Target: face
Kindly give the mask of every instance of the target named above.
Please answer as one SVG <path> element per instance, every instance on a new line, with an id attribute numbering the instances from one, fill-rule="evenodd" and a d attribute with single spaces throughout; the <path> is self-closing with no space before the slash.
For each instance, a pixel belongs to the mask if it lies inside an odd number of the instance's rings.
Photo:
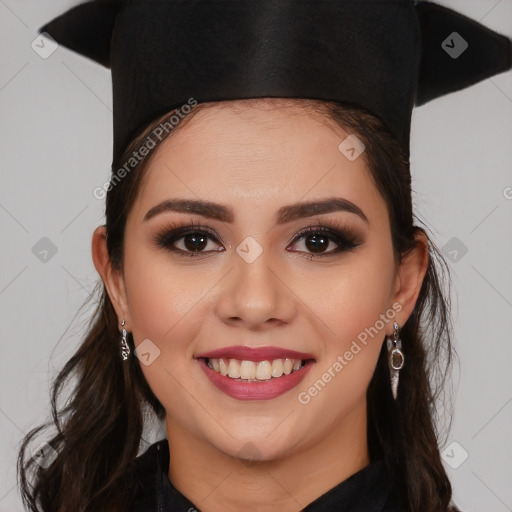
<path id="1" fill-rule="evenodd" d="M 197 112 L 184 127 L 156 149 L 126 224 L 121 299 L 115 304 L 121 318 L 126 318 L 138 352 L 145 354 L 141 368 L 154 393 L 166 409 L 168 434 L 183 432 L 218 451 L 237 457 L 250 445 L 260 459 L 270 460 L 314 446 L 348 428 L 349 419 L 364 411 L 366 393 L 386 334 L 392 334 L 395 319 L 401 326 L 408 308 L 400 300 L 400 282 L 393 250 L 387 206 L 374 185 L 362 154 L 352 161 L 338 147 L 349 134 L 335 124 L 296 107 L 276 108 L 249 107 L 237 108 L 226 103 Z M 169 202 L 192 200 L 198 208 L 181 211 Z"/>

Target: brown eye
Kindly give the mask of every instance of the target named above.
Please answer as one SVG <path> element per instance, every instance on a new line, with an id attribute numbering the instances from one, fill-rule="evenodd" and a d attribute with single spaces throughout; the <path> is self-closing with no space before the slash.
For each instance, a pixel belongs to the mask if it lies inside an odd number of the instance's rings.
<path id="1" fill-rule="evenodd" d="M 323 234 L 315 233 L 317 234 L 309 235 L 304 239 L 306 240 L 305 244 L 308 249 L 313 252 L 324 252 L 329 245 L 330 240 L 329 237 Z"/>
<path id="2" fill-rule="evenodd" d="M 325 227 L 319 227 L 310 227 L 301 232 L 293 241 L 293 246 L 299 246 L 299 249 L 295 248 L 297 252 L 304 252 L 311 259 L 317 257 L 325 257 L 330 256 L 356 248 L 360 244 L 352 234 Z M 304 239 L 303 243 L 304 251 L 298 242 Z"/>
<path id="3" fill-rule="evenodd" d="M 202 251 L 207 245 L 208 237 L 203 235 L 199 233 L 192 233 L 186 235 L 182 237 L 184 241 L 184 245 L 187 250 L 194 251 Z"/>
<path id="4" fill-rule="evenodd" d="M 216 236 L 208 231 L 195 229 L 191 229 L 191 226 L 185 226 L 180 228 L 162 232 L 155 237 L 156 244 L 178 254 L 183 255 L 192 256 L 219 250 L 216 246 L 219 244 Z"/>
<path id="5" fill-rule="evenodd" d="M 362 243 L 347 227 L 341 230 L 324 226 L 313 226 L 305 229 L 297 235 L 293 241 L 292 246 L 300 246 L 293 248 L 292 252 L 304 253 L 309 259 L 327 257 L 352 250 Z M 219 241 L 220 237 L 208 228 L 194 224 L 190 224 L 176 228 L 168 228 L 157 234 L 154 238 L 156 244 L 178 255 L 192 257 L 206 255 L 213 252 L 220 252 L 225 250 Z"/>

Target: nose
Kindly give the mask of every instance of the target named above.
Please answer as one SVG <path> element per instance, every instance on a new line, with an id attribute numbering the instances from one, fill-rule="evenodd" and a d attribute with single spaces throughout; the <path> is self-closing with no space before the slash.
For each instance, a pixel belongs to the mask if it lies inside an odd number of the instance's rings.
<path id="1" fill-rule="evenodd" d="M 286 283 L 286 277 L 272 263 L 264 251 L 256 260 L 249 263 L 236 254 L 233 255 L 233 267 L 225 278 L 220 284 L 221 289 L 217 299 L 216 309 L 218 317 L 226 324 L 239 325 L 252 330 L 258 330 L 278 325 L 283 325 L 291 322 L 297 311 L 296 303 L 298 299 L 293 290 L 293 283 Z"/>

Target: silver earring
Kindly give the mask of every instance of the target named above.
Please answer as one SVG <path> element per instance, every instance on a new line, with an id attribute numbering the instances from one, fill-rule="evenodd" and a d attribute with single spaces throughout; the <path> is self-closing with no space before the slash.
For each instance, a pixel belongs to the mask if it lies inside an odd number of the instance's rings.
<path id="1" fill-rule="evenodd" d="M 396 321 L 394 323 L 394 332 L 392 340 L 388 339 L 388 359 L 390 374 L 391 387 L 394 400 L 396 400 L 399 380 L 399 372 L 402 368 L 404 364 L 404 355 L 401 349 L 402 347 L 401 341 L 399 335 L 399 327 Z"/>
<path id="2" fill-rule="evenodd" d="M 124 326 L 125 325 L 125 321 L 123 320 L 121 326 L 122 324 L 122 328 L 121 349 L 121 354 L 124 361 L 128 359 L 130 353 L 130 349 L 127 343 L 127 332 Z"/>

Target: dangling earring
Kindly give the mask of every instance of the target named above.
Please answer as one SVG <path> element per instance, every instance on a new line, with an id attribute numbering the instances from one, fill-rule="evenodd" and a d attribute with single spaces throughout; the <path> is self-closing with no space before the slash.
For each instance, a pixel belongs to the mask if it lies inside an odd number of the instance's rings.
<path id="1" fill-rule="evenodd" d="M 130 349 L 127 343 L 127 332 L 124 326 L 125 325 L 125 321 L 123 320 L 121 326 L 122 324 L 122 328 L 121 349 L 121 354 L 124 361 L 128 359 L 130 353 Z"/>
<path id="2" fill-rule="evenodd" d="M 400 348 L 402 348 L 401 341 L 399 337 L 399 327 L 396 321 L 394 323 L 394 330 L 393 339 L 388 341 L 388 360 L 390 372 L 391 387 L 394 400 L 396 400 L 399 380 L 399 372 L 402 368 L 404 364 L 404 355 Z"/>

